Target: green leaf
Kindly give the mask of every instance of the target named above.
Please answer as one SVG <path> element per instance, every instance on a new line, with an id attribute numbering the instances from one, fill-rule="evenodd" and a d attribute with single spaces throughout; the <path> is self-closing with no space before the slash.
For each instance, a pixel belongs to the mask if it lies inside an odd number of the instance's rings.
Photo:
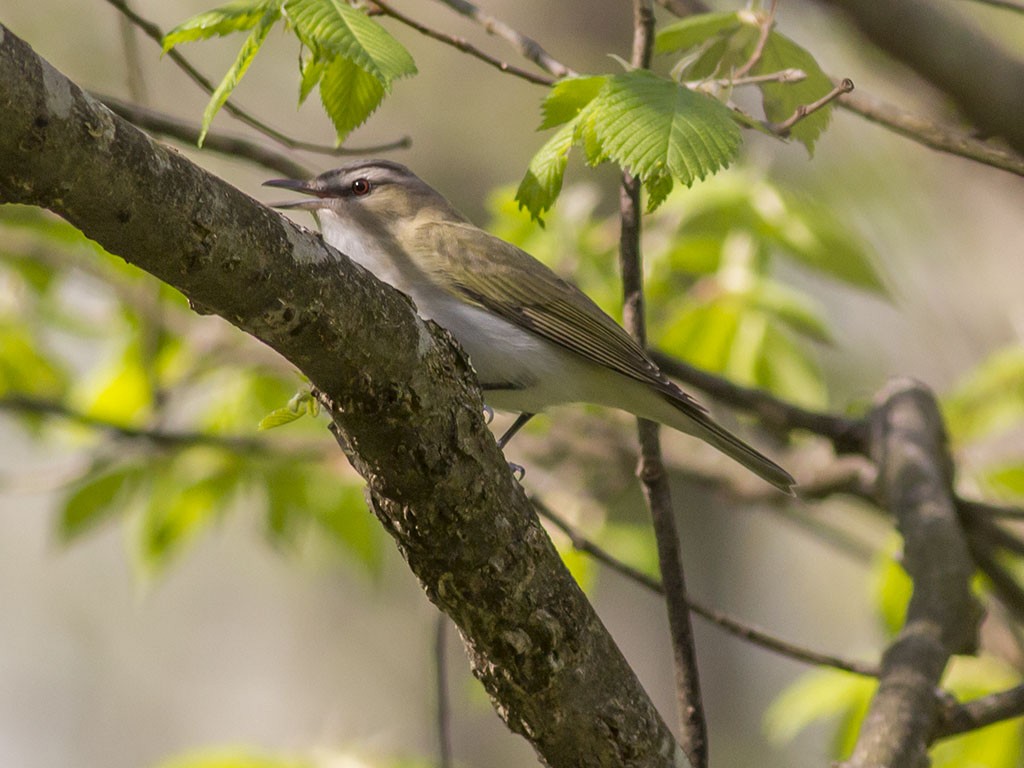
<path id="1" fill-rule="evenodd" d="M 772 32 L 769 36 L 760 59 L 752 70 L 752 74 L 768 74 L 791 68 L 802 70 L 806 75 L 806 79 L 793 83 L 762 83 L 757 86 L 761 90 L 765 115 L 770 122 L 779 123 L 789 118 L 799 106 L 808 105 L 823 97 L 831 91 L 833 86 L 831 81 L 808 51 L 780 33 Z M 813 154 L 814 144 L 818 137 L 827 127 L 831 117 L 832 105 L 830 104 L 797 122 L 790 131 L 790 135 L 805 145 L 809 154 Z"/>
<path id="2" fill-rule="evenodd" d="M 335 128 L 339 141 L 361 124 L 378 108 L 386 93 L 386 88 L 376 76 L 361 68 L 349 59 L 338 57 L 325 67 L 320 82 L 320 92 L 321 100 Z"/>
<path id="3" fill-rule="evenodd" d="M 415 74 L 417 70 L 414 61 L 406 49 L 375 21 L 341 0 L 286 0 L 284 7 L 298 37 L 311 50 L 311 57 L 302 66 L 302 81 L 300 87 L 300 104 L 319 80 L 322 102 L 335 128 L 340 143 L 349 132 L 363 123 L 378 107 L 395 79 Z"/>
<path id="4" fill-rule="evenodd" d="M 531 160 L 527 171 L 518 188 L 515 196 L 520 209 L 526 208 L 533 219 L 542 222 L 542 214 L 550 209 L 561 191 L 569 151 L 572 145 L 576 125 L 570 123 L 559 130 L 546 142 Z"/>
<path id="5" fill-rule="evenodd" d="M 779 327 L 773 325 L 768 327 L 762 341 L 756 374 L 752 383 L 808 408 L 824 408 L 828 402 L 827 391 L 821 371 L 816 362 Z"/>
<path id="6" fill-rule="evenodd" d="M 386 88 L 390 87 L 391 80 L 415 74 L 417 70 L 414 61 L 406 49 L 380 25 L 361 11 L 355 9 L 342 0 L 287 0 L 284 5 L 285 11 L 301 41 L 316 54 L 326 58 L 343 57 L 373 76 Z"/>
<path id="7" fill-rule="evenodd" d="M 269 31 L 280 17 L 280 11 L 275 3 L 257 22 L 243 45 L 231 67 L 214 92 L 204 111 L 200 135 L 197 144 L 201 147 L 214 117 L 243 77 L 264 42 Z"/>
<path id="8" fill-rule="evenodd" d="M 154 575 L 159 572 L 219 516 L 229 504 L 231 494 L 238 488 L 241 477 L 239 464 L 232 458 L 207 449 L 194 449 L 155 473 L 155 485 L 140 519 L 135 538 L 136 561 L 144 575 Z"/>
<path id="9" fill-rule="evenodd" d="M 588 150 L 589 159 L 608 157 L 644 181 L 655 207 L 666 195 L 666 174 L 688 186 L 727 165 L 736 156 L 741 140 L 739 130 L 726 106 L 714 99 L 644 70 L 612 75 L 604 88 L 584 109 L 578 118 L 581 135 L 591 136 L 597 151 Z M 585 148 L 591 139 L 585 138 Z"/>
<path id="10" fill-rule="evenodd" d="M 225 747 L 204 750 L 180 756 L 161 762 L 158 768 L 317 768 L 317 763 L 306 759 L 272 755 L 244 747 Z"/>
<path id="11" fill-rule="evenodd" d="M 781 283 L 768 279 L 760 279 L 751 291 L 750 298 L 752 305 L 778 319 L 795 331 L 813 340 L 824 343 L 830 343 L 832 338 L 821 309 L 811 298 Z"/>
<path id="12" fill-rule="evenodd" d="M 238 0 L 194 16 L 174 28 L 164 36 L 162 43 L 164 54 L 178 44 L 251 29 L 257 25 L 266 14 L 279 5 L 278 0 Z"/>
<path id="13" fill-rule="evenodd" d="M 63 503 L 58 520 L 58 535 L 62 542 L 67 543 L 98 526 L 119 513 L 138 487 L 140 480 L 144 478 L 144 469 L 135 464 L 97 473 L 92 473 L 75 485 Z"/>
<path id="14" fill-rule="evenodd" d="M 954 441 L 961 444 L 994 433 L 1004 431 L 1024 419 L 1024 346 L 1012 346 L 995 352 L 973 371 L 943 402 L 948 428 Z"/>
<path id="15" fill-rule="evenodd" d="M 306 415 L 305 410 L 300 411 L 296 411 L 286 406 L 272 411 L 259 421 L 258 426 L 258 430 L 263 431 L 283 426 L 299 419 Z"/>
<path id="16" fill-rule="evenodd" d="M 997 467 L 984 473 L 983 480 L 988 489 L 992 492 L 1004 498 L 1008 496 L 1024 499 L 1024 464 L 1010 464 Z"/>
<path id="17" fill-rule="evenodd" d="M 889 637 L 895 636 L 905 624 L 907 608 L 913 592 L 913 584 L 909 576 L 891 552 L 898 551 L 900 544 L 895 536 L 888 552 L 884 552 L 877 558 L 873 568 L 873 590 L 880 619 Z"/>
<path id="18" fill-rule="evenodd" d="M 581 110 L 594 99 L 607 82 L 609 77 L 603 75 L 599 76 L 573 77 L 561 80 L 553 85 L 542 106 L 543 120 L 538 130 L 544 130 L 555 127 L 576 118 Z"/>
<path id="19" fill-rule="evenodd" d="M 712 37 L 732 34 L 744 24 L 743 17 L 740 12 L 718 12 L 692 15 L 665 26 L 656 34 L 654 52 L 661 54 L 684 52 L 706 42 Z"/>
<path id="20" fill-rule="evenodd" d="M 29 332 L 18 324 L 0 322 L 0 395 L 9 394 L 29 395 L 39 397 L 60 397 L 67 386 L 68 375 L 56 360 L 47 355 L 43 347 Z"/>
<path id="21" fill-rule="evenodd" d="M 765 713 L 764 728 L 769 737 L 776 743 L 788 741 L 810 725 L 825 720 L 839 719 L 839 725 L 834 752 L 836 758 L 845 757 L 852 749 L 859 725 L 866 714 L 872 697 L 877 687 L 877 680 L 830 669 L 807 672 L 779 695 Z"/>

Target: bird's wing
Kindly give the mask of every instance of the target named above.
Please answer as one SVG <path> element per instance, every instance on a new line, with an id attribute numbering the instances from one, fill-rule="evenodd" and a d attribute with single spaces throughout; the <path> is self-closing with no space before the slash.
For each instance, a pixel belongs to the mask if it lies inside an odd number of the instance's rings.
<path id="1" fill-rule="evenodd" d="M 420 225 L 413 246 L 417 263 L 437 276 L 437 283 L 464 300 L 493 312 L 505 319 L 569 350 L 596 364 L 610 368 L 639 381 L 649 383 L 684 409 L 707 413 L 703 407 L 673 384 L 657 367 L 633 338 L 584 293 L 522 250 L 498 238 L 482 232 L 471 225 L 441 223 Z"/>

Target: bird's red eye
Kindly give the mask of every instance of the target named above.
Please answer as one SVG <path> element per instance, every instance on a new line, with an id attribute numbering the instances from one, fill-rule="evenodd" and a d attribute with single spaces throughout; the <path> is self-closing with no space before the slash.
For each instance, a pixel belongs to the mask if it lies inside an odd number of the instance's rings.
<path id="1" fill-rule="evenodd" d="M 351 191 L 356 196 L 364 196 L 371 191 L 371 184 L 366 178 L 360 178 L 353 181 L 351 185 Z"/>

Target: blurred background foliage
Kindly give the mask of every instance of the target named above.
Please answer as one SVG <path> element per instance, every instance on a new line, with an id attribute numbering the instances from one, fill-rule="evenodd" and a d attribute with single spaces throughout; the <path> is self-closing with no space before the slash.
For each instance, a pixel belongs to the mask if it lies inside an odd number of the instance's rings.
<path id="1" fill-rule="evenodd" d="M 277 357 L 222 321 L 195 316 L 181 296 L 98 248 L 64 223 L 31 208 L 0 207 L 0 527 L 0 595 L 10 598 L 15 629 L 0 634 L 0 671 L 11 679 L 0 704 L 0 762 L 34 767 L 68 764 L 185 768 L 413 766 L 432 762 L 431 613 L 363 501 L 362 488 L 316 417 L 259 432 L 258 424 L 304 388 L 300 377 Z M 653 345 L 680 359 L 807 407 L 856 412 L 889 375 L 917 375 L 939 391 L 959 468 L 959 486 L 985 499 L 1024 503 L 1024 347 L 1021 343 L 1021 187 L 998 172 L 924 150 L 841 113 L 789 145 L 746 130 L 742 154 L 714 156 L 703 170 L 734 166 L 689 188 L 653 186 L 665 200 L 644 222 L 648 324 Z M 547 192 L 562 192 L 540 227 L 517 201 L 515 184 L 546 139 L 535 134 L 545 90 L 504 77 L 383 19 L 420 74 L 399 61 L 382 74 L 381 91 L 395 90 L 364 128 L 337 118 L 294 111 L 294 41 L 260 30 L 266 49 L 257 62 L 237 55 L 238 40 L 187 48 L 211 75 L 228 71 L 234 96 L 308 140 L 326 142 L 353 129 L 352 146 L 412 136 L 412 149 L 398 155 L 479 222 L 572 278 L 614 317 L 621 318 L 614 170 L 555 155 Z M 762 502 L 740 509 L 708 488 L 707 477 L 732 477 L 732 468 L 685 440 L 667 440 L 694 589 L 713 602 L 807 644 L 871 659 L 898 628 L 910 592 L 889 524 L 860 502 L 842 497 L 801 509 Z M 716 764 L 821 765 L 848 752 L 874 684 L 842 672 L 802 669 L 703 627 L 698 634 Z M 655 576 L 658 558 L 634 482 L 631 421 L 596 409 L 572 407 L 532 424 L 510 450 L 528 469 L 526 487 L 624 562 Z M 142 100 L 199 124 L 206 96 L 187 85 L 152 45 L 132 55 L 116 13 L 101 1 L 69 9 L 64 24 L 47 21 L 46 2 L 4 11 L 4 21 L 80 84 L 121 93 L 126 65 L 144 74 Z M 813 61 L 917 109 L 944 113 L 945 105 L 859 46 L 844 28 L 811 4 L 784 4 L 773 50 Z M 551 533 L 662 710 L 673 707 L 661 608 Z M 617 72 L 606 54 L 628 51 L 629 7 L 609 0 L 601 14 L 542 2 L 487 5 L 582 72 Z M 503 731 L 463 665 L 453 664 L 456 753 L 468 764 L 529 765 L 530 751 Z M 957 658 L 946 682 L 959 697 L 981 695 L 1019 682 L 1023 662 L 1019 629 L 991 602 L 979 658 Z M 697 30 L 664 17 L 659 50 L 677 53 L 698 42 L 698 54 L 658 65 L 681 80 L 708 76 L 724 54 L 743 62 L 752 43 L 730 7 Z M 944 742 L 932 753 L 936 765 L 1017 766 L 1021 760 L 1021 725 L 1012 722 Z M 303 100 L 316 77 L 329 112 L 333 93 L 323 83 L 338 46 L 314 23 L 304 29 Z M 255 195 L 264 170 L 185 147 L 181 150 Z M 805 480 L 832 460 L 813 439 L 797 438 L 782 461 Z M 168 5 L 139 0 L 132 5 L 168 29 L 209 6 L 199 0 Z M 423 6 L 423 20 L 488 46 L 484 32 L 438 7 Z M 791 108 L 777 91 L 760 94 L 773 121 Z M 113 722 L 143 722 L 128 744 L 115 744 Z M 109 570 L 115 548 L 123 546 L 132 576 Z M 575 119 L 593 102 L 581 99 L 565 117 Z M 312 168 L 339 161 L 301 154 Z M 249 746 L 195 751 L 205 743 Z M 118 649 L 113 660 L 93 646 Z"/>

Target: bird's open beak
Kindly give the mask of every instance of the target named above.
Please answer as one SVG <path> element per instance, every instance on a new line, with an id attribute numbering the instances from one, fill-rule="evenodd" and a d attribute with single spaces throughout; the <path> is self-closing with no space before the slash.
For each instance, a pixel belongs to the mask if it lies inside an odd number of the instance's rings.
<path id="1" fill-rule="evenodd" d="M 319 198 L 325 194 L 318 187 L 315 180 L 308 181 L 288 179 L 274 179 L 264 182 L 263 186 L 288 189 L 315 197 L 291 202 L 273 203 L 270 206 L 279 209 L 299 209 L 314 210 L 324 207 Z"/>

